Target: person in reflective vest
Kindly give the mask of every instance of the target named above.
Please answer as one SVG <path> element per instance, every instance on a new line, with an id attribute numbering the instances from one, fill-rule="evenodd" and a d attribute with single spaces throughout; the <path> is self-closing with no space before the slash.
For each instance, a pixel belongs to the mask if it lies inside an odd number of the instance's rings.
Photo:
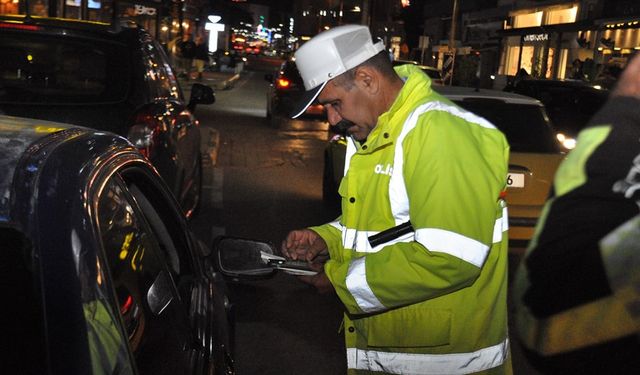
<path id="1" fill-rule="evenodd" d="M 285 256 L 321 264 L 318 274 L 299 278 L 321 290 L 334 290 L 346 308 L 344 323 L 349 373 L 432 374 L 511 373 L 507 327 L 507 208 L 500 195 L 506 186 L 509 150 L 505 136 L 488 121 L 462 109 L 432 90 L 430 79 L 417 67 L 410 65 L 393 68 L 382 43 L 373 43 L 367 26 L 346 25 L 316 35 L 295 53 L 296 63 L 307 89 L 293 117 L 301 114 L 315 100 L 326 107 L 329 123 L 345 125 L 350 136 L 346 156 L 345 175 L 339 188 L 342 199 L 342 215 L 332 223 L 289 232 L 280 249 Z M 409 229 L 372 244 L 369 238 L 397 226 Z"/>
<path id="2" fill-rule="evenodd" d="M 577 144 L 557 170 L 551 197 L 546 204 L 532 240 L 514 280 L 514 294 L 517 334 L 532 365 L 546 374 L 636 374 L 640 369 L 640 117 L 640 57 L 636 57 L 629 64 L 607 102 L 579 134 Z"/>

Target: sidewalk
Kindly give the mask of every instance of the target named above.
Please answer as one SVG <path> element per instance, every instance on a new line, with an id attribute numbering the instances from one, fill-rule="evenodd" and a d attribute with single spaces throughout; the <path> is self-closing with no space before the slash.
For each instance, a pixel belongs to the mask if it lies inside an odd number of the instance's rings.
<path id="1" fill-rule="evenodd" d="M 190 91 L 191 83 L 199 83 L 204 84 L 213 88 L 216 90 L 224 90 L 231 89 L 235 83 L 240 77 L 240 73 L 228 72 L 215 72 L 205 71 L 203 73 L 203 77 L 201 81 L 196 80 L 197 73 L 193 72 L 191 74 L 191 79 L 187 80 L 183 77 L 179 77 L 180 84 L 184 91 Z"/>

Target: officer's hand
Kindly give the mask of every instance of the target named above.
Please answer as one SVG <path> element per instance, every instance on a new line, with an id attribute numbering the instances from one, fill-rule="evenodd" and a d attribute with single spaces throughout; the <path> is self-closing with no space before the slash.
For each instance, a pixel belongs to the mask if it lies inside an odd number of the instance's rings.
<path id="1" fill-rule="evenodd" d="M 334 291 L 334 287 L 324 272 L 320 272 L 315 275 L 306 276 L 308 275 L 300 276 L 297 277 L 303 282 L 315 287 L 319 293 L 326 293 Z"/>
<path id="2" fill-rule="evenodd" d="M 306 260 L 313 263 L 323 263 L 327 260 L 328 251 L 326 243 L 317 233 L 309 229 L 299 229 L 290 232 L 282 243 L 281 250 L 282 254 L 286 257 L 295 260 Z"/>

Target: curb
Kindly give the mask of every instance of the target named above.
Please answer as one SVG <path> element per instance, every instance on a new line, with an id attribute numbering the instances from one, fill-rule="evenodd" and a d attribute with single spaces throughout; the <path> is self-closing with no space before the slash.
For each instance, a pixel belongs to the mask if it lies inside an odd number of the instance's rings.
<path id="1" fill-rule="evenodd" d="M 235 84 L 241 77 L 240 73 L 237 73 L 233 75 L 223 79 L 215 78 L 209 78 L 205 77 L 202 81 L 198 81 L 193 79 L 187 80 L 183 78 L 179 78 L 179 81 L 182 87 L 183 92 L 187 93 L 190 92 L 192 83 L 200 83 L 211 87 L 217 90 L 225 90 L 233 88 Z"/>
<path id="2" fill-rule="evenodd" d="M 208 127 L 200 127 L 201 132 L 202 136 L 201 141 L 201 152 L 203 156 L 203 161 L 205 165 L 210 165 L 213 167 L 217 166 L 217 161 L 219 149 L 219 132 L 215 129 Z"/>
<path id="3" fill-rule="evenodd" d="M 240 79 L 240 74 L 238 73 L 222 81 L 220 84 L 221 87 L 218 87 L 218 84 L 216 84 L 216 88 L 222 90 L 230 89 L 234 86 L 236 81 Z"/>

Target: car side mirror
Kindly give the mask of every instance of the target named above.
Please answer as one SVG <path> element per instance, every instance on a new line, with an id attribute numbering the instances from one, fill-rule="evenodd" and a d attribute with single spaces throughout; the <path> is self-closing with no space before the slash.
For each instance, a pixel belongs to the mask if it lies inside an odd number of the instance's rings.
<path id="1" fill-rule="evenodd" d="M 273 82 L 273 78 L 274 78 L 273 74 L 269 73 L 268 73 L 264 75 L 264 79 L 269 82 Z"/>
<path id="2" fill-rule="evenodd" d="M 151 311 L 156 315 L 160 315 L 165 308 L 172 302 L 173 298 L 171 279 L 167 272 L 163 270 L 157 276 L 147 293 L 147 302 Z"/>
<path id="3" fill-rule="evenodd" d="M 214 240 L 212 247 L 213 251 L 214 261 L 215 266 L 223 275 L 234 278 L 251 279 L 256 279 L 270 277 L 277 271 L 263 259 L 266 254 L 275 255 L 274 246 L 270 243 L 263 241 L 234 237 L 220 236 Z"/>
<path id="4" fill-rule="evenodd" d="M 197 104 L 213 104 L 215 101 L 215 95 L 214 91 L 211 87 L 198 83 L 194 83 L 191 88 L 191 92 L 189 101 L 188 106 L 189 110 L 193 112 Z"/>

